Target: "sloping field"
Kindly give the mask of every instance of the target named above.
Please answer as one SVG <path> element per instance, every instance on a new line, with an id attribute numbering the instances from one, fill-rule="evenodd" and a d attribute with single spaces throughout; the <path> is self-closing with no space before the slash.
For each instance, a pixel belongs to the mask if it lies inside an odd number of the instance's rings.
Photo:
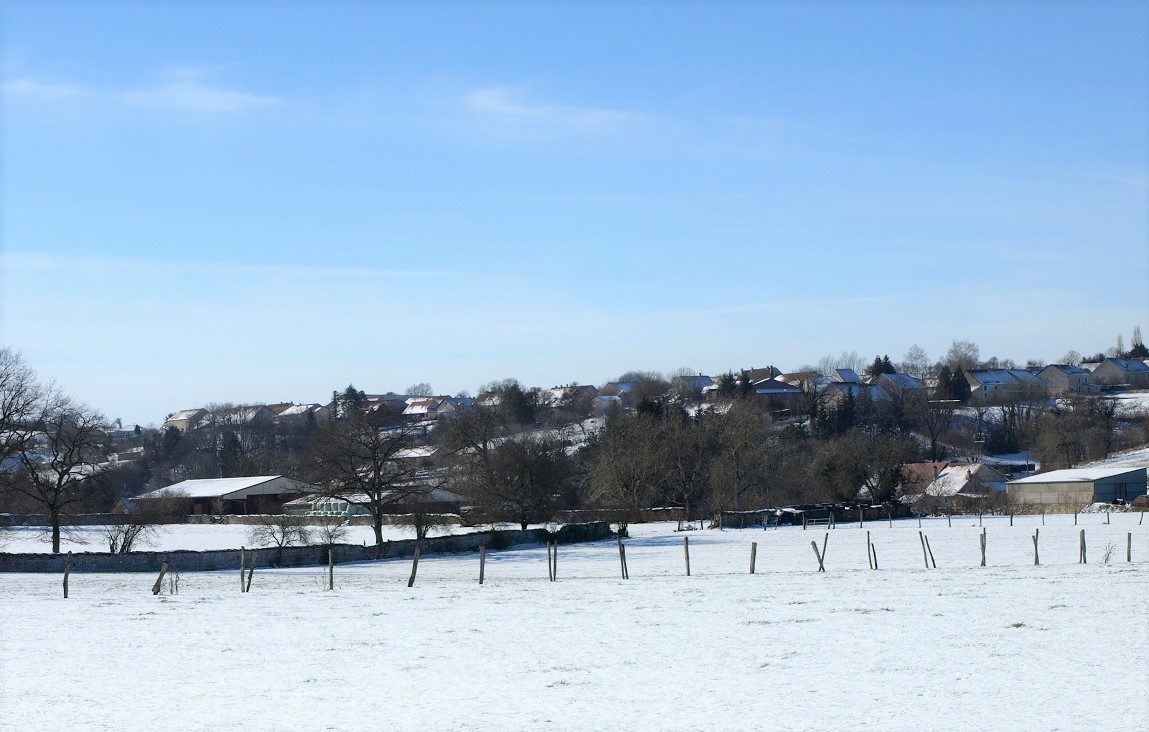
<path id="1" fill-rule="evenodd" d="M 59 576 L 1 576 L 0 693 L 3 729 L 108 729 L 375 730 L 379 729 L 484 730 L 828 730 L 1143 730 L 1149 717 L 1149 526 L 1137 525 L 1140 514 L 1090 515 L 1058 517 L 985 520 L 988 567 L 980 567 L 978 519 L 924 521 L 938 569 L 924 569 L 916 521 L 840 526 L 829 533 L 825 573 L 819 573 L 810 540 L 823 541 L 825 530 L 673 531 L 673 524 L 635 526 L 626 542 L 630 580 L 621 580 L 617 547 L 612 541 L 561 547 L 557 582 L 548 582 L 545 547 L 489 553 L 484 586 L 477 585 L 478 556 L 425 557 L 411 589 L 407 560 L 336 567 L 336 591 L 328 593 L 318 570 L 257 571 L 250 594 L 240 594 L 237 572 L 183 574 L 177 594 L 151 595 L 152 578 L 139 575 L 74 575 L 69 600 L 61 599 Z M 867 529 L 875 543 L 880 570 L 870 571 L 865 552 Z M 1079 530 L 1085 529 L 1089 564 L 1078 564 Z M 1033 529 L 1040 528 L 1041 566 L 1033 566 Z M 689 536 L 692 576 L 684 576 L 683 536 Z M 757 574 L 749 575 L 750 542 L 758 542 Z M 1133 563 L 1126 563 L 1126 539 L 1131 532 Z"/>

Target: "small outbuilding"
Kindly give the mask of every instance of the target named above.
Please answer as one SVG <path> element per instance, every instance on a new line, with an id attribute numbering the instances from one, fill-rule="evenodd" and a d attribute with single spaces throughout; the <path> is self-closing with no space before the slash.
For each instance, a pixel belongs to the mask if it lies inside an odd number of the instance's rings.
<path id="1" fill-rule="evenodd" d="M 1039 474 L 1008 482 L 1006 486 L 1007 494 L 1014 505 L 1074 507 L 1095 503 L 1127 503 L 1147 493 L 1147 468 L 1126 468 L 1089 468 L 1060 470 Z"/>

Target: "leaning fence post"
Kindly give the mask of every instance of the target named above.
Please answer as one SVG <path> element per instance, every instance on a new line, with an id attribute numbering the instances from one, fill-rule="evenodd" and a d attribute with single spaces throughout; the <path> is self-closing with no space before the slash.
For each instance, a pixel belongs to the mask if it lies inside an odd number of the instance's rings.
<path id="1" fill-rule="evenodd" d="M 876 570 L 878 569 L 878 562 L 876 554 L 876 546 L 872 544 L 870 546 L 870 551 L 872 555 L 873 559 L 873 569 Z"/>
<path id="2" fill-rule="evenodd" d="M 936 569 L 936 562 L 932 553 L 932 549 L 929 542 L 928 537 L 924 537 L 925 545 L 929 555 L 929 559 L 933 569 Z"/>
<path id="3" fill-rule="evenodd" d="M 64 570 L 63 583 L 63 596 L 66 600 L 69 596 L 69 578 L 73 560 L 73 554 L 71 550 L 67 554 Z"/>
<path id="4" fill-rule="evenodd" d="M 417 568 L 420 554 L 420 548 L 416 546 L 413 557 L 412 568 L 408 584 L 408 587 L 412 587 L 415 582 L 417 572 Z"/>
<path id="5" fill-rule="evenodd" d="M 927 570 L 930 568 L 924 536 L 923 532 L 919 530 L 919 538 L 923 555 L 924 566 Z"/>
<path id="6" fill-rule="evenodd" d="M 756 555 L 757 547 L 757 542 L 752 542 L 751 546 L 750 567 L 750 574 L 755 574 Z"/>
<path id="7" fill-rule="evenodd" d="M 690 565 L 689 542 L 689 537 L 684 537 L 684 549 L 685 563 L 686 575 L 689 576 L 691 575 Z"/>
<path id="8" fill-rule="evenodd" d="M 162 588 L 162 584 L 164 577 L 168 570 L 169 566 L 168 561 L 163 561 L 162 563 L 160 572 L 158 577 L 152 588 L 153 595 L 158 595 Z"/>
<path id="9" fill-rule="evenodd" d="M 817 572 L 825 572 L 824 568 L 823 557 L 818 548 L 816 541 L 812 540 L 811 543 L 812 548 L 815 553 L 818 564 Z"/>
<path id="10" fill-rule="evenodd" d="M 254 572 L 256 557 L 256 553 L 253 549 L 249 556 L 249 566 L 246 583 L 244 590 L 244 592 L 250 592 Z"/>
<path id="11" fill-rule="evenodd" d="M 245 591 L 245 547 L 242 546 L 239 554 L 239 571 L 240 587 L 241 593 Z"/>
<path id="12" fill-rule="evenodd" d="M 870 569 L 874 569 L 873 560 L 871 553 L 871 544 L 870 531 L 867 531 L 866 538 L 866 550 L 868 562 Z"/>
<path id="13" fill-rule="evenodd" d="M 1039 529 L 1035 529 L 1035 532 L 1032 538 L 1034 547 L 1034 565 L 1039 567 L 1039 551 L 1038 547 L 1039 533 Z"/>

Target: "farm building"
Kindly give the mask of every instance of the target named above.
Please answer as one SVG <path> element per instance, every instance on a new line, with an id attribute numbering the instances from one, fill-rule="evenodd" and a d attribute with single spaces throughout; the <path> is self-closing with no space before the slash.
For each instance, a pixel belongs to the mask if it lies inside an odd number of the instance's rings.
<path id="1" fill-rule="evenodd" d="M 1091 468 L 1058 470 L 1011 481 L 1006 484 L 1007 494 L 1013 503 L 1019 505 L 1046 506 L 1054 505 L 1067 506 L 1080 506 L 1098 502 L 1115 503 L 1130 502 L 1139 496 L 1147 495 L 1146 468 L 1127 468 Z"/>
<path id="2" fill-rule="evenodd" d="M 143 501 L 173 498 L 187 498 L 190 514 L 238 514 L 280 513 L 284 502 L 302 494 L 310 493 L 318 490 L 315 486 L 282 476 L 254 476 L 231 478 L 188 480 L 137 496 L 133 501 Z"/>

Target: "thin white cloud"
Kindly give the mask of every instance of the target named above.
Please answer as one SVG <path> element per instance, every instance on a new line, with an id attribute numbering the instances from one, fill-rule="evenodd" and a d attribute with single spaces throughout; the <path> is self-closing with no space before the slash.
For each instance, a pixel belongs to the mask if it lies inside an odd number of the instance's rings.
<path id="1" fill-rule="evenodd" d="M 6 96 L 21 97 L 42 101 L 58 101 L 78 97 L 89 92 L 83 88 L 75 85 L 46 82 L 26 77 L 7 81 L 3 86 L 3 91 Z"/>
<path id="2" fill-rule="evenodd" d="M 54 103 L 85 99 L 124 105 L 206 114 L 232 114 L 283 103 L 282 99 L 273 96 L 261 95 L 227 89 L 207 82 L 203 73 L 193 70 L 177 70 L 169 73 L 170 80 L 154 86 L 123 90 L 103 90 L 74 84 L 46 81 L 32 77 L 22 77 L 6 82 L 3 86 L 3 93 L 10 98 L 45 103 Z"/>
<path id="3" fill-rule="evenodd" d="M 246 264 L 225 262 L 195 262 L 176 260 L 156 260 L 137 258 L 121 258 L 63 254 L 16 252 L 0 253 L 0 266 L 6 267 L 9 272 L 63 269 L 93 272 L 122 271 L 139 273 L 200 274 L 283 277 L 294 277 L 313 280 L 323 278 L 368 279 L 460 279 L 464 278 L 487 279 L 488 275 L 459 271 L 423 269 L 385 269 L 365 267 L 352 268 Z"/>
<path id="4" fill-rule="evenodd" d="M 539 130 L 544 128 L 588 132 L 605 132 L 637 119 L 638 115 L 624 111 L 601 108 L 530 103 L 522 99 L 521 91 L 513 88 L 496 86 L 475 89 L 465 94 L 461 101 L 465 109 L 485 119 L 524 128 Z"/>
<path id="5" fill-rule="evenodd" d="M 117 99 L 127 104 L 208 114 L 244 112 L 251 109 L 279 104 L 283 101 L 279 98 L 231 90 L 205 83 L 200 72 L 182 70 L 173 73 L 174 77 L 170 82 L 153 87 L 124 91 L 116 95 Z"/>

